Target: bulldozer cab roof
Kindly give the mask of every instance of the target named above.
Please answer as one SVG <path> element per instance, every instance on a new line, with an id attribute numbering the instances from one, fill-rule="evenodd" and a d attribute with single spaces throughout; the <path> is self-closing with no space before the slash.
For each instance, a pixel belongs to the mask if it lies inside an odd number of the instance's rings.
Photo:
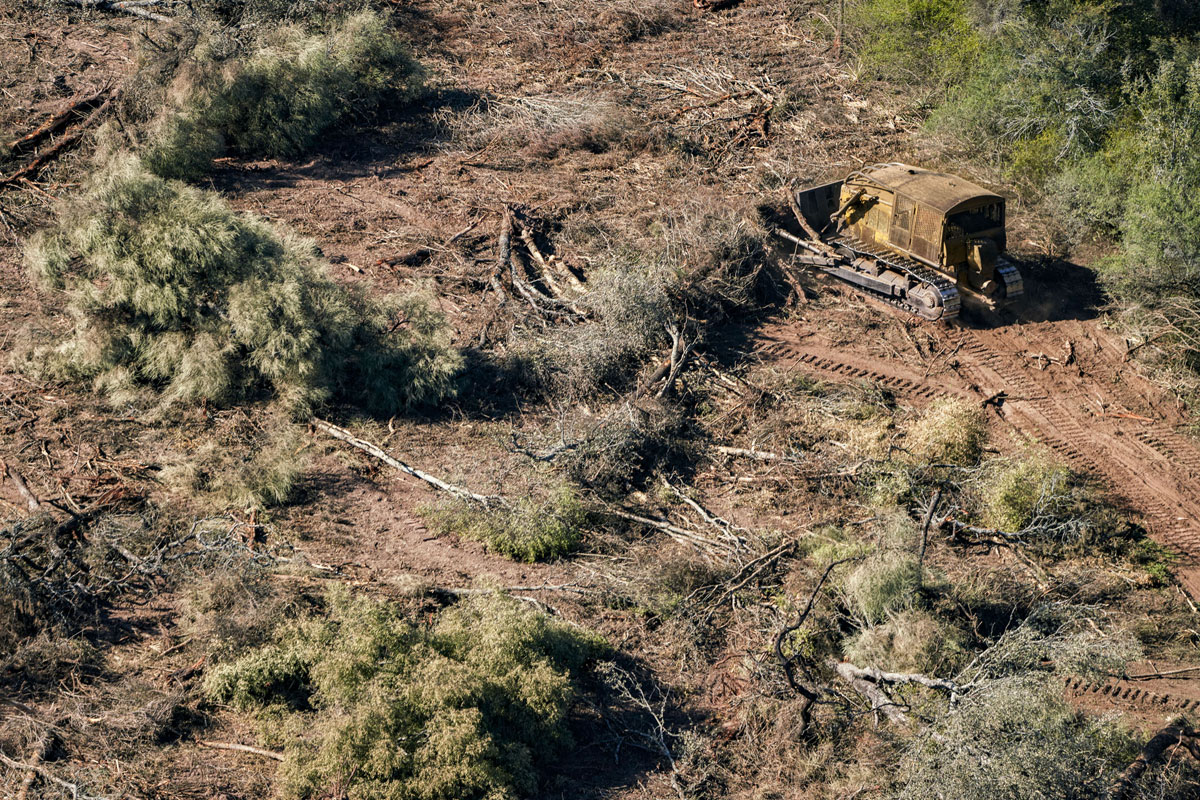
<path id="1" fill-rule="evenodd" d="M 885 163 L 864 168 L 851 174 L 847 179 L 848 184 L 872 184 L 884 189 L 907 197 L 920 205 L 928 207 L 946 215 L 992 203 L 1003 202 L 1003 197 L 959 177 L 919 168 L 900 163 Z"/>

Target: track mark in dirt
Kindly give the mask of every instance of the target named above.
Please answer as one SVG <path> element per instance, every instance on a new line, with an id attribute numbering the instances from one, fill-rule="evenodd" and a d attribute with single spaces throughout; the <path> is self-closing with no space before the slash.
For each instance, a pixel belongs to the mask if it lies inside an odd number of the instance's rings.
<path id="1" fill-rule="evenodd" d="M 1159 725 L 1166 718 L 1174 717 L 1184 713 L 1193 713 L 1200 709 L 1200 698 L 1194 690 L 1188 691 L 1165 680 L 1151 681 L 1149 686 L 1119 679 L 1098 682 L 1076 677 L 1067 680 L 1065 690 L 1066 697 L 1077 705 L 1087 706 L 1100 711 L 1117 708 L 1141 718 L 1149 725 Z"/>
<path id="2" fill-rule="evenodd" d="M 871 380 L 898 395 L 925 400 L 956 394 L 945 387 L 935 386 L 914 375 L 906 375 L 897 370 L 881 369 L 879 364 L 868 359 L 854 358 L 849 354 L 805 344 L 800 338 L 789 337 L 784 332 L 776 330 L 770 335 L 761 339 L 756 351 L 763 360 L 781 362 L 788 368 L 800 369 L 820 376 L 844 379 Z"/>
<path id="3" fill-rule="evenodd" d="M 903 359 L 887 359 L 866 351 L 871 342 L 829 343 L 819 321 L 772 324 L 757 331 L 751 347 L 762 360 L 831 380 L 869 380 L 917 403 L 948 395 L 981 400 L 1005 392 L 999 416 L 1021 433 L 1043 443 L 1076 469 L 1086 472 L 1141 516 L 1153 538 L 1177 554 L 1177 575 L 1190 596 L 1200 599 L 1200 448 L 1174 429 L 1185 421 L 1159 390 L 1123 359 L 1123 349 L 1095 322 L 1085 319 L 1039 320 L 1019 319 L 1009 324 L 975 328 L 962 320 L 945 327 L 927 326 L 927 331 L 942 344 L 941 352 L 952 354 L 949 369 L 931 380 L 918 371 L 931 368 L 923 362 L 914 370 Z"/>
<path id="4" fill-rule="evenodd" d="M 1036 437 L 1075 466 L 1087 470 L 1117 496 L 1142 513 L 1153 537 L 1179 555 L 1179 580 L 1192 597 L 1200 596 L 1200 450 L 1173 430 L 1158 423 L 1105 415 L 1102 410 L 1108 402 L 1117 405 L 1112 390 L 1079 368 L 1031 374 L 1021 345 L 1044 351 L 1054 342 L 1040 325 L 1021 325 L 998 329 L 962 329 L 956 332 L 962 352 L 970 361 L 965 365 L 988 390 L 1009 392 L 1010 399 L 1005 405 L 1005 418 L 1019 430 Z M 1125 384 L 1138 380 L 1128 365 L 1099 355 L 1089 369 L 1096 375 L 1120 376 Z M 1088 414 L 1079 407 L 1079 397 L 1095 404 L 1102 413 Z"/>

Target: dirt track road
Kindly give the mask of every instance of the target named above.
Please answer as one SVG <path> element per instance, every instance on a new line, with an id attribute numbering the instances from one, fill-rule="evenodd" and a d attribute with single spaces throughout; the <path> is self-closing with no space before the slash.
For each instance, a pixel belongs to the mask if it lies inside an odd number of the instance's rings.
<path id="1" fill-rule="evenodd" d="M 870 379 L 917 403 L 946 394 L 985 400 L 1003 392 L 1008 395 L 995 411 L 998 423 L 1044 443 L 1075 467 L 1091 473 L 1138 515 L 1153 537 L 1179 554 L 1178 577 L 1192 598 L 1200 601 L 1200 447 L 1180 431 L 1185 421 L 1178 406 L 1126 359 L 1126 342 L 1105 327 L 1078 289 L 1053 308 L 1038 308 L 1035 300 L 1028 301 L 987 322 L 967 316 L 950 324 L 919 323 L 911 357 L 901 352 L 887 358 L 869 341 L 834 341 L 824 320 L 779 323 L 758 330 L 754 346 L 762 358 L 833 380 Z M 1067 284 L 1059 280 L 1028 279 L 1029 298 L 1049 297 Z M 893 308 L 854 297 L 850 302 L 869 302 L 900 326 L 912 323 Z"/>

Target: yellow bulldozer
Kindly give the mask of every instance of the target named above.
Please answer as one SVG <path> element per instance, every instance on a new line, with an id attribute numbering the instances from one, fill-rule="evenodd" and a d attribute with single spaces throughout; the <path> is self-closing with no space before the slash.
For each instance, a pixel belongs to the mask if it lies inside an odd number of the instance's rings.
<path id="1" fill-rule="evenodd" d="M 958 177 L 898 163 L 884 163 L 857 170 L 842 180 L 789 193 L 789 203 L 806 237 L 784 236 L 809 252 L 795 257 L 799 262 L 815 266 L 861 290 L 929 320 L 948 320 L 958 315 L 964 295 L 993 308 L 1023 294 L 1023 280 L 1017 268 L 1006 259 L 1005 198 Z"/>

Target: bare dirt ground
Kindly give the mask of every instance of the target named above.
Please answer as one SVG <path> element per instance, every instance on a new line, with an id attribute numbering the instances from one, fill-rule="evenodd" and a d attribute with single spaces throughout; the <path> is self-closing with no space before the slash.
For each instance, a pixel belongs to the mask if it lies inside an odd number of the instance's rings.
<path id="1" fill-rule="evenodd" d="M 504 203 L 534 208 L 553 230 L 597 219 L 614 238 L 654 223 L 663 206 L 774 200 L 786 181 L 815 182 L 871 161 L 922 158 L 913 136 L 917 116 L 900 96 L 858 85 L 811 30 L 807 6 L 782 2 L 746 3 L 727 12 L 700 15 L 686 1 L 617 4 L 598 15 L 592 3 L 519 2 L 500 5 L 420 0 L 396 6 L 416 53 L 431 68 L 432 93 L 418 108 L 398 110 L 381 123 L 337 132 L 313 158 L 290 163 L 226 161 L 209 184 L 237 206 L 299 230 L 331 257 L 338 280 L 369 283 L 373 291 L 430 286 L 467 350 L 506 335 L 487 326 L 491 308 L 477 281 L 493 267 L 497 211 Z M 821 297 L 780 318 L 729 325 L 709 343 L 713 352 L 838 381 L 872 381 L 915 407 L 944 394 L 994 402 L 993 429 L 1002 448 L 1011 437 L 1041 440 L 1125 502 L 1157 538 L 1179 554 L 1179 579 L 1194 598 L 1200 598 L 1200 451 L 1183 430 L 1188 418 L 1126 356 L 1127 345 L 1107 327 L 1088 271 L 1058 262 L 1028 271 L 1027 300 L 996 318 L 976 314 L 949 326 L 920 323 L 835 285 L 816 280 Z M 590 585 L 606 573 L 611 555 L 589 552 L 552 564 L 517 564 L 454 536 L 434 537 L 421 514 L 437 497 L 423 485 L 321 441 L 301 502 L 276 513 L 272 531 L 329 574 L 386 594 L 403 594 L 412 579 L 440 587 Z M 188 435 L 218 429 L 222 420 L 199 415 L 174 431 L 114 411 L 84 389 L 48 386 L 13 372 L 0 375 L 0 456 L 22 473 L 37 496 L 84 504 L 139 494 L 164 498 L 157 468 L 189 447 Z M 91 16 L 43 19 L 15 14 L 0 26 L 0 58 L 11 70 L 0 125 L 20 131 L 132 69 L 135 42 L 155 29 L 138 21 Z M 507 434 L 537 425 L 521 408 L 465 409 L 452 405 L 426 419 L 399 421 L 384 445 L 437 474 L 488 492 L 512 474 Z M 50 197 L 73 190 L 82 152 L 54 165 L 37 186 L 8 188 L 0 263 L 0 359 L 6 359 L 25 324 L 55 324 L 52 298 L 32 288 L 21 263 L 20 244 L 48 213 Z M 251 756 L 222 754 L 179 741 L 163 749 L 162 783 L 140 787 L 146 797 L 263 796 L 270 771 Z M 115 655 L 131 679 L 171 687 L 194 662 L 169 619 L 180 598 L 162 597 L 152 607 L 128 607 Z M 750 501 L 734 470 L 715 467 L 695 478 L 706 503 L 739 524 L 790 529 L 827 517 L 835 500 L 813 496 L 781 508 L 766 484 Z M 1125 710 L 1148 725 L 1175 711 L 1194 712 L 1200 699 L 1195 680 L 1162 678 L 1066 688 L 1088 708 Z M 605 744 L 585 730 L 579 738 L 587 755 L 569 767 L 586 797 L 660 797 L 671 791 L 651 756 L 635 756 L 614 772 Z M 570 592 L 525 591 L 668 672 L 679 671 L 646 626 Z M 569 146 L 570 131 L 539 133 L 545 107 L 558 114 L 581 102 L 599 108 L 613 126 L 634 136 L 680 138 L 684 145 L 607 149 Z M 730 705 L 746 687 L 734 670 L 716 667 L 693 701 L 702 708 Z M 6 481 L 0 497 L 5 512 L 21 513 L 23 500 Z M 629 561 L 671 549 L 649 541 L 635 544 Z M 417 268 L 397 258 L 424 246 L 432 255 Z M 761 658 L 761 631 L 748 631 L 747 655 Z M 225 738 L 251 740 L 252 732 L 228 729 Z M 791 109 L 765 121 L 765 105 Z M 473 225 L 456 248 L 442 244 Z"/>

